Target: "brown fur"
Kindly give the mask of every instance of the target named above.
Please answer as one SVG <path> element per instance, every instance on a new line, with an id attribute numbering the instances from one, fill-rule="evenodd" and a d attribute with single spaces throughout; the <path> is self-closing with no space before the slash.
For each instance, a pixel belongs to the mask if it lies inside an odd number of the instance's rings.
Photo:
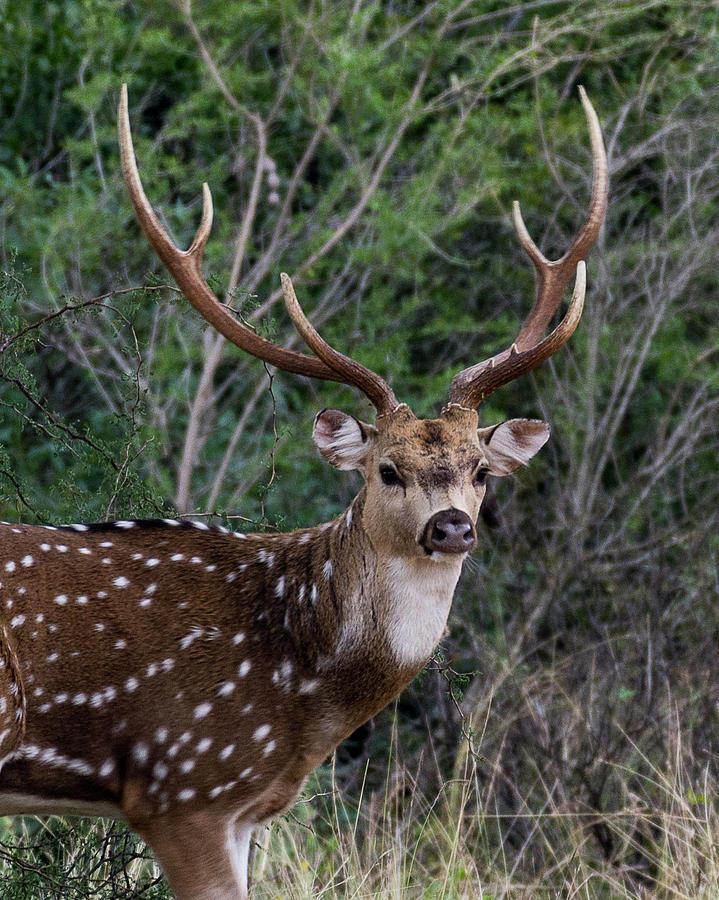
<path id="1" fill-rule="evenodd" d="M 372 427 L 332 410 L 319 415 L 314 433 L 319 447 L 337 466 L 362 469 L 367 483 L 344 514 L 331 523 L 287 534 L 237 535 L 191 523 L 143 522 L 57 528 L 0 524 L 0 701 L 2 768 L 0 772 L 0 811 L 109 811 L 125 819 L 153 844 L 179 897 L 228 898 L 243 888 L 236 858 L 208 848 L 208 860 L 224 859 L 226 890 L 201 886 L 196 866 L 177 850 L 177 831 L 216 822 L 222 844 L 235 829 L 244 848 L 249 828 L 291 805 L 306 775 L 346 736 L 395 697 L 420 670 L 442 633 L 464 553 L 430 553 L 421 542 L 428 520 L 442 510 L 457 509 L 475 521 L 485 489 L 475 481 L 478 468 L 491 466 L 491 437 L 477 431 L 477 413 L 452 405 L 438 420 L 422 421 L 403 405 Z M 402 484 L 386 485 L 380 473 L 390 465 Z M 511 434 L 508 449 L 522 442 Z M 537 427 L 516 426 L 520 435 Z"/>

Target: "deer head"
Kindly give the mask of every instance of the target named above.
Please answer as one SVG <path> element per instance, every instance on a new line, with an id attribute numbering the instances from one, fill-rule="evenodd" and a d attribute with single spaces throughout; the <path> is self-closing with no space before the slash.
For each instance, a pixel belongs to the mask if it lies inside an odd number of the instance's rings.
<path id="1" fill-rule="evenodd" d="M 544 422 L 515 420 L 484 429 L 478 429 L 476 411 L 450 404 L 438 420 L 418 420 L 406 406 L 401 405 L 378 419 L 377 426 L 368 425 L 336 410 L 324 410 L 315 418 L 314 439 L 323 456 L 339 469 L 358 469 L 366 478 L 365 526 L 373 545 L 394 556 L 411 559 L 442 561 L 445 555 L 463 555 L 475 549 L 477 541 L 475 526 L 488 475 L 506 475 L 528 460 L 547 440 L 550 431 Z"/>
<path id="2" fill-rule="evenodd" d="M 263 339 L 239 322 L 212 293 L 201 273 L 201 255 L 211 227 L 212 204 L 206 184 L 201 225 L 188 251 L 175 248 L 146 199 L 136 168 L 123 87 L 119 118 L 122 168 L 141 228 L 187 298 L 208 322 L 240 348 L 283 370 L 358 387 L 377 409 L 376 424 L 366 424 L 339 410 L 325 409 L 315 419 L 314 440 L 323 456 L 339 469 L 361 471 L 366 483 L 347 510 L 335 521 L 288 534 L 247 535 L 176 520 L 42 527 L 0 523 L 0 813 L 53 812 L 110 815 L 125 819 L 151 844 L 180 900 L 228 900 L 247 897 L 247 854 L 251 828 L 289 806 L 308 773 L 347 735 L 396 696 L 425 663 L 442 634 L 463 558 L 477 545 L 475 524 L 488 475 L 505 476 L 530 459 L 549 437 L 546 423 L 519 418 L 480 429 L 476 408 L 495 389 L 540 364 L 566 342 L 580 320 L 585 287 L 584 256 L 596 237 L 606 208 L 607 168 L 597 117 L 582 90 L 594 156 L 594 181 L 589 218 L 566 254 L 558 261 L 547 261 L 527 233 L 516 205 L 515 219 L 521 242 L 538 272 L 537 300 L 514 342 L 506 350 L 457 374 L 450 385 L 448 404 L 437 419 L 419 420 L 380 376 L 329 346 L 305 318 L 288 275 L 281 276 L 287 310 L 313 355 L 295 352 Z M 574 292 L 565 316 L 547 337 L 542 338 L 576 269 Z"/>
<path id="3" fill-rule="evenodd" d="M 323 410 L 315 419 L 313 438 L 323 456 L 340 469 L 358 469 L 366 478 L 365 522 L 375 546 L 384 552 L 448 562 L 447 557 L 466 554 L 476 546 L 475 524 L 488 475 L 506 475 L 531 459 L 549 437 L 549 428 L 544 422 L 517 420 L 478 430 L 476 408 L 499 387 L 534 369 L 558 350 L 574 332 L 582 313 L 586 282 L 584 257 L 596 238 L 606 211 L 608 175 L 599 121 L 583 87 L 578 89 L 588 122 L 594 165 L 592 197 L 587 221 L 565 254 L 556 262 L 546 259 L 529 235 L 516 202 L 512 210 L 520 241 L 537 271 L 537 297 L 517 337 L 507 349 L 458 373 L 451 382 L 448 405 L 437 420 L 419 421 L 380 376 L 328 345 L 307 319 L 297 299 L 290 276 L 280 274 L 285 304 L 295 327 L 314 355 L 301 354 L 266 341 L 235 319 L 212 292 L 201 274 L 201 257 L 212 225 L 212 202 L 208 184 L 203 185 L 203 215 L 197 234 L 188 251 L 179 251 L 160 224 L 144 192 L 135 161 L 127 109 L 127 92 L 123 85 L 119 121 L 122 167 L 132 202 L 142 230 L 184 294 L 205 319 L 234 344 L 262 360 L 289 372 L 344 383 L 358 388 L 377 409 L 377 425 L 367 425 L 337 410 Z M 548 336 L 542 337 L 558 308 L 571 277 L 576 272 L 574 291 L 565 316 Z"/>

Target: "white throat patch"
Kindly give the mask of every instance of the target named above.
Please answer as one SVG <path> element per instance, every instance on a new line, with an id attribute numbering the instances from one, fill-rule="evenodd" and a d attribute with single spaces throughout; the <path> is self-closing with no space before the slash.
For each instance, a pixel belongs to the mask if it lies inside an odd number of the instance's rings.
<path id="1" fill-rule="evenodd" d="M 436 559 L 429 558 L 418 563 L 394 556 L 382 563 L 389 595 L 388 638 L 397 660 L 402 665 L 414 667 L 422 665 L 431 655 L 443 634 L 464 556 L 456 555 L 449 559 L 443 554 L 432 554 Z"/>

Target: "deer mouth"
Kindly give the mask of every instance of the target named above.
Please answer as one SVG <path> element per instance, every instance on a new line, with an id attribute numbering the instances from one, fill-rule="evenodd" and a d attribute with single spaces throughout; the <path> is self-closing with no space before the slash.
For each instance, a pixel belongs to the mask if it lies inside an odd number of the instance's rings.
<path id="1" fill-rule="evenodd" d="M 466 513 L 455 508 L 451 508 L 435 513 L 427 522 L 419 542 L 428 556 L 434 553 L 463 554 L 473 551 L 477 545 L 477 538 L 474 524 Z"/>

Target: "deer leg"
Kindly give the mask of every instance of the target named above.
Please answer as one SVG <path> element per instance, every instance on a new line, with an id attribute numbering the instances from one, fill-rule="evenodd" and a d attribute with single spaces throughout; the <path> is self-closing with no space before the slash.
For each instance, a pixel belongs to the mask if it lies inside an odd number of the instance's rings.
<path id="1" fill-rule="evenodd" d="M 22 742 L 25 729 L 25 719 L 26 703 L 23 683 L 15 645 L 10 632 L 4 622 L 0 626 L 0 768 L 12 752 L 16 750 Z"/>
<path id="2" fill-rule="evenodd" d="M 134 827 L 153 849 L 163 869 L 177 900 L 248 900 L 248 858 L 252 827 L 235 819 L 222 819 L 201 815 L 172 821 L 161 820 Z"/>

